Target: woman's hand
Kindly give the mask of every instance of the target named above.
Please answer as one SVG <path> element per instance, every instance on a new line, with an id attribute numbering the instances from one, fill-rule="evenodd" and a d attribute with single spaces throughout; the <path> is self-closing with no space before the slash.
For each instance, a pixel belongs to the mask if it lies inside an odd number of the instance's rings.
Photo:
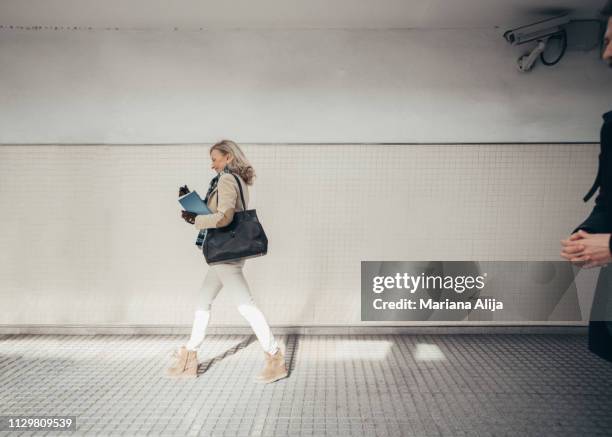
<path id="1" fill-rule="evenodd" d="M 195 222 L 195 218 L 197 215 L 197 214 L 183 210 L 180 212 L 182 213 L 182 217 L 187 223 L 194 224 Z"/>
<path id="2" fill-rule="evenodd" d="M 185 186 L 180 187 L 179 192 L 179 197 L 180 197 L 189 193 L 190 193 L 190 191 L 186 184 Z"/>

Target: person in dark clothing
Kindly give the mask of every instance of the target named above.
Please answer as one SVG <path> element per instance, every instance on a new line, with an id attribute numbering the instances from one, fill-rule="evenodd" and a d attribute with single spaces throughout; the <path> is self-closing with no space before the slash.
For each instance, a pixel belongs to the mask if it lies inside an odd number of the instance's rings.
<path id="1" fill-rule="evenodd" d="M 600 133 L 600 148 L 598 172 L 593 185 L 583 200 L 588 201 L 599 187 L 599 193 L 595 200 L 595 206 L 587 219 L 574 229 L 571 236 L 566 240 L 561 241 L 563 248 L 561 256 L 575 264 L 587 268 L 602 266 L 596 287 L 589 323 L 589 349 L 601 357 L 612 362 L 612 269 L 610 265 L 612 259 L 612 110 L 603 114 L 603 123 Z M 612 0 L 609 0 L 601 12 L 607 20 L 607 26 L 604 37 L 602 58 L 612 68 Z"/>

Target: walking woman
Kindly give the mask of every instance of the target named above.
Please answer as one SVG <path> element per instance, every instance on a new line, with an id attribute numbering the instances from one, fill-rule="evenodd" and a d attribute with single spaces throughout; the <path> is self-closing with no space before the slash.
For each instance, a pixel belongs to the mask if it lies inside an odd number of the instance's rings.
<path id="1" fill-rule="evenodd" d="M 167 369 L 167 375 L 197 377 L 197 351 L 204 339 L 207 326 L 209 321 L 212 302 L 222 288 L 230 295 L 239 312 L 250 324 L 264 352 L 265 362 L 263 369 L 256 379 L 268 383 L 286 377 L 288 373 L 285 364 L 284 356 L 263 314 L 254 302 L 247 282 L 243 274 L 244 258 L 210 265 L 200 289 L 190 339 L 177 353 L 177 361 L 174 366 Z M 182 210 L 182 218 L 200 231 L 196 244 L 200 247 L 205 237 L 206 229 L 223 227 L 231 223 L 235 212 L 247 209 L 249 194 L 248 186 L 253 184 L 255 173 L 253 168 L 238 145 L 231 140 L 222 140 L 211 147 L 209 151 L 213 169 L 218 173 L 211 181 L 205 201 L 212 214 L 198 215 Z M 239 186 L 233 175 L 238 176 L 247 205 L 242 205 Z M 183 188 L 179 194 L 186 194 L 189 189 Z"/>

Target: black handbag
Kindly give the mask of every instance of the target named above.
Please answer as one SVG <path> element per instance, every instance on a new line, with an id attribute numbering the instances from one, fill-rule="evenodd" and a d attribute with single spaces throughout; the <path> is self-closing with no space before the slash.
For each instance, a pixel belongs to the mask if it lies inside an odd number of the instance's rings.
<path id="1" fill-rule="evenodd" d="M 236 175 L 231 175 L 236 179 L 240 191 L 240 195 L 243 207 L 243 211 L 236 211 L 230 224 L 220 228 L 209 228 L 202 246 L 203 253 L 208 264 L 231 261 L 262 256 L 267 253 L 268 244 L 268 240 L 263 228 L 258 219 L 255 209 L 246 210 L 242 187 L 240 181 Z M 217 206 L 218 204 L 219 193 L 217 190 Z"/>

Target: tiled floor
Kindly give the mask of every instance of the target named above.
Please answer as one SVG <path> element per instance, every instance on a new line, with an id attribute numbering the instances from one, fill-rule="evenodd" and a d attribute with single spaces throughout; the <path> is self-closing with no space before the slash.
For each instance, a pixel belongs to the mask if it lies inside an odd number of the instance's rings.
<path id="1" fill-rule="evenodd" d="M 199 353 L 200 373 L 198 379 L 177 380 L 164 377 L 164 369 L 172 363 L 170 352 L 185 340 L 185 336 L 126 336 L 0 335 L 0 415 L 74 415 L 77 420 L 77 432 L 55 435 L 166 435 L 170 436 L 217 435 L 283 436 L 288 435 L 342 436 L 437 435 L 451 436 L 520 435 L 612 435 L 612 364 L 588 352 L 584 335 L 506 334 L 458 334 L 452 335 L 278 336 L 286 345 L 286 360 L 290 370 L 289 377 L 268 385 L 252 381 L 263 364 L 263 354 L 255 337 L 232 335 L 209 335 Z M 21 433 L 12 431 L 0 434 L 15 436 Z"/>

